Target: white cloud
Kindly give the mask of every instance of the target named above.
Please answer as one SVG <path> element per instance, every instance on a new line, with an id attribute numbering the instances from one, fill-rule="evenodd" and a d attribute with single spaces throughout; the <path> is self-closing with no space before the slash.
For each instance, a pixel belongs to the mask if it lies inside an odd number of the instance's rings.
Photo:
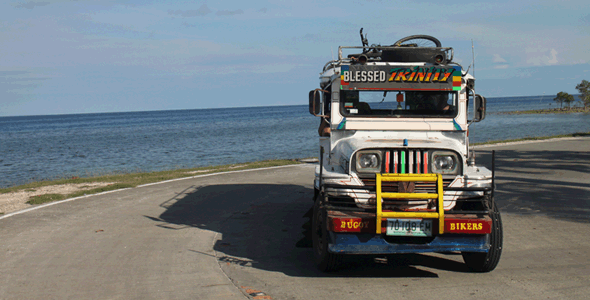
<path id="1" fill-rule="evenodd" d="M 531 68 L 523 68 L 519 69 L 516 69 L 514 75 L 515 73 L 515 77 L 520 78 L 529 78 L 533 76 L 534 74 Z"/>
<path id="2" fill-rule="evenodd" d="M 463 21 L 454 21 L 450 22 L 435 22 L 430 24 L 434 29 L 427 32 L 443 41 L 443 46 L 449 45 L 448 40 L 467 40 L 473 37 L 476 54 L 486 54 L 491 58 L 487 63 L 502 64 L 502 59 L 510 63 L 510 67 L 521 67 L 551 65 L 569 65 L 590 62 L 587 46 L 590 42 L 590 35 L 575 30 L 568 24 L 551 24 L 541 25 L 523 24 L 519 26 L 512 24 L 493 22 L 488 24 L 481 22 L 470 23 Z M 455 48 L 456 53 L 462 48 Z M 493 64 L 486 66 L 493 69 Z M 550 52 L 554 49 L 555 56 Z"/>
<path id="3" fill-rule="evenodd" d="M 499 54 L 493 54 L 493 62 L 498 63 L 507 63 L 506 59 L 502 58 Z"/>
<path id="4" fill-rule="evenodd" d="M 555 49 L 551 49 L 550 54 L 551 52 L 551 57 L 549 61 L 548 60 L 548 64 L 556 64 L 558 63 L 557 56 L 557 51 Z"/>
<path id="5" fill-rule="evenodd" d="M 228 16 L 233 15 L 242 14 L 245 12 L 241 9 L 236 10 L 232 11 L 228 10 L 220 10 L 216 12 L 216 15 L 219 16 Z"/>
<path id="6" fill-rule="evenodd" d="M 188 27 L 196 27 L 196 25 L 188 23 L 189 22 L 184 21 L 180 24 L 183 26 Z"/>
<path id="7" fill-rule="evenodd" d="M 557 57 L 558 53 L 557 49 L 549 49 L 529 48 L 525 50 L 527 57 L 526 63 L 536 66 L 551 65 L 556 65 L 559 61 Z"/>
<path id="8" fill-rule="evenodd" d="M 32 1 L 24 3 L 19 3 L 14 5 L 15 8 L 21 8 L 32 9 L 38 6 L 45 6 L 50 4 L 50 2 L 37 2 Z"/>
<path id="9" fill-rule="evenodd" d="M 207 6 L 206 4 L 202 4 L 197 10 L 169 10 L 168 13 L 172 15 L 178 15 L 183 17 L 187 17 L 204 16 L 212 12 Z"/>
<path id="10" fill-rule="evenodd" d="M 509 65 L 497 65 L 493 67 L 496 69 L 505 69 L 509 67 Z"/>

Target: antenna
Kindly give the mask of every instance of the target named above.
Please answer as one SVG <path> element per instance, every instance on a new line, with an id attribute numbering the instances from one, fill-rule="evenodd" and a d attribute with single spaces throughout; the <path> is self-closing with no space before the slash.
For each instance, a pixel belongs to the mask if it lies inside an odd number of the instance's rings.
<path id="1" fill-rule="evenodd" d="M 467 153 L 469 153 L 468 164 L 470 165 L 474 165 L 475 161 L 475 153 L 473 148 L 472 147 L 470 152 L 469 149 L 469 143 L 468 134 L 466 134 L 465 137 L 465 144 L 467 149 Z M 473 66 L 473 77 L 475 77 L 475 63 L 474 46 L 473 39 L 471 39 L 472 47 L 472 63 L 470 67 Z M 474 99 L 474 103 L 475 101 L 475 96 L 476 94 L 474 88 L 472 91 Z M 473 122 L 473 120 L 471 120 L 468 124 L 469 127 Z M 474 117 L 475 115 L 475 108 L 474 110 Z M 468 111 L 467 109 L 467 113 L 468 115 Z M 468 91 L 467 94 L 468 96 Z"/>
<path id="2" fill-rule="evenodd" d="M 332 61 L 334 61 L 334 57 L 332 45 L 331 47 Z"/>
<path id="3" fill-rule="evenodd" d="M 475 63 L 474 46 L 473 39 L 471 39 L 472 47 L 472 59 L 473 73 L 474 78 L 475 76 Z"/>

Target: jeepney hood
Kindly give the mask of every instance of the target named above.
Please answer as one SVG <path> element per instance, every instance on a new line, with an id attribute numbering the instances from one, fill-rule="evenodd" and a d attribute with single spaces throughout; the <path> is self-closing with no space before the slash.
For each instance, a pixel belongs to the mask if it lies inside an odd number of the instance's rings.
<path id="1" fill-rule="evenodd" d="M 354 132 L 346 131 L 333 134 L 333 146 L 331 150 L 331 156 L 337 159 L 344 159 L 348 161 L 356 151 L 363 149 L 390 148 L 419 148 L 442 149 L 454 150 L 462 156 L 466 157 L 465 132 L 460 132 L 430 131 L 426 132 L 416 131 L 399 131 L 395 132 L 385 131 L 358 131 Z M 404 146 L 404 142 L 407 138 L 407 146 Z"/>

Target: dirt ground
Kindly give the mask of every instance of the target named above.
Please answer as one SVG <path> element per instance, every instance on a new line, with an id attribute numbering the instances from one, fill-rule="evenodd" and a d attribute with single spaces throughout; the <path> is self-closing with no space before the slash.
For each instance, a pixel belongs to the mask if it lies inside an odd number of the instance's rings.
<path id="1" fill-rule="evenodd" d="M 79 191 L 86 190 L 106 186 L 112 184 L 108 182 L 95 182 L 93 183 L 69 184 L 47 186 L 31 189 L 21 190 L 4 194 L 0 194 L 0 212 L 5 214 L 33 206 L 26 203 L 32 195 L 33 196 L 47 194 L 63 194 L 65 195 Z"/>

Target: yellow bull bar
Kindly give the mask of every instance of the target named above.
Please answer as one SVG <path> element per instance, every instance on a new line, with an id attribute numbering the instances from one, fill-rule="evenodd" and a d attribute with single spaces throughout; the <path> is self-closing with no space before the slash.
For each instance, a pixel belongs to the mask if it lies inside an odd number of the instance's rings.
<path id="1" fill-rule="evenodd" d="M 383 218 L 422 218 L 439 219 L 439 233 L 444 234 L 444 214 L 443 191 L 443 182 L 441 174 L 376 174 L 376 197 L 377 217 L 376 232 L 381 235 L 382 229 L 381 225 Z M 405 199 L 438 199 L 437 212 L 382 212 L 382 198 Z M 414 182 L 418 181 L 425 182 L 437 182 L 437 193 L 383 193 L 381 185 L 383 181 L 393 181 Z"/>

